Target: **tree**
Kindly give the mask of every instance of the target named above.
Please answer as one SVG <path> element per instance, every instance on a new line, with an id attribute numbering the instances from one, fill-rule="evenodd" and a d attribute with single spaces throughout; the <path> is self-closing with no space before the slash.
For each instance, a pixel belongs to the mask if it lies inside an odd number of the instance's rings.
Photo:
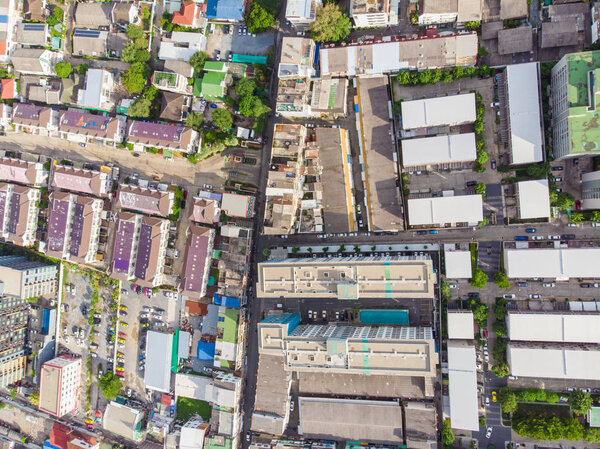
<path id="1" fill-rule="evenodd" d="M 120 392 L 122 388 L 122 383 L 120 379 L 111 372 L 106 372 L 99 380 L 98 384 L 105 398 L 111 400 L 115 399 Z"/>
<path id="2" fill-rule="evenodd" d="M 270 256 L 271 252 L 271 250 L 267 248 L 264 248 L 262 252 L 264 257 L 268 258 Z"/>
<path id="3" fill-rule="evenodd" d="M 148 65 L 140 62 L 134 62 L 127 71 L 122 77 L 122 83 L 129 93 L 141 93 L 145 86 L 150 74 L 150 70 Z"/>
<path id="4" fill-rule="evenodd" d="M 129 107 L 127 111 L 127 116 L 134 118 L 145 118 L 149 117 L 150 113 L 150 109 L 152 104 L 151 101 L 143 97 L 140 97 L 133 102 Z"/>
<path id="5" fill-rule="evenodd" d="M 500 337 L 504 337 L 508 334 L 507 333 L 505 326 L 500 322 L 496 320 L 493 324 L 493 330 L 496 335 Z"/>
<path id="6" fill-rule="evenodd" d="M 517 399 L 516 395 L 510 388 L 505 386 L 500 389 L 498 396 L 498 401 L 502 408 L 503 413 L 514 413 L 517 408 Z"/>
<path id="7" fill-rule="evenodd" d="M 441 432 L 443 445 L 445 447 L 452 447 L 455 440 L 455 436 L 454 435 L 449 421 L 444 421 Z"/>
<path id="8" fill-rule="evenodd" d="M 546 402 L 551 403 L 557 403 L 560 399 L 560 397 L 558 393 L 554 392 L 546 392 Z"/>
<path id="9" fill-rule="evenodd" d="M 67 78 L 72 74 L 73 70 L 73 68 L 71 64 L 63 61 L 64 62 L 60 62 L 55 65 L 55 71 L 57 76 L 61 78 Z"/>
<path id="10" fill-rule="evenodd" d="M 526 170 L 527 175 L 535 179 L 539 179 L 547 177 L 550 170 L 550 162 L 543 162 L 545 163 L 540 163 L 529 165 Z"/>
<path id="11" fill-rule="evenodd" d="M 336 3 L 330 2 L 317 9 L 315 20 L 309 27 L 313 40 L 317 42 L 334 42 L 343 40 L 349 35 L 351 24 L 350 19 L 343 13 L 341 9 Z"/>
<path id="12" fill-rule="evenodd" d="M 493 307 L 493 311 L 495 318 L 499 321 L 503 320 L 506 314 L 507 313 L 505 303 L 506 305 L 506 301 L 504 298 L 500 297 L 495 299 L 497 300 L 496 301 Z"/>
<path id="13" fill-rule="evenodd" d="M 442 281 L 441 284 L 440 288 L 441 292 L 441 298 L 447 300 L 450 298 L 451 294 L 450 288 L 449 284 L 445 281 Z"/>
<path id="14" fill-rule="evenodd" d="M 586 428 L 584 429 L 583 438 L 586 442 L 591 443 L 600 443 L 600 428 L 596 427 L 597 428 Z"/>
<path id="15" fill-rule="evenodd" d="M 273 15 L 269 13 L 266 9 L 256 2 L 253 2 L 250 7 L 250 9 L 245 19 L 246 24 L 250 33 L 261 33 L 274 26 L 275 22 L 275 19 Z"/>
<path id="16" fill-rule="evenodd" d="M 484 304 L 479 303 L 472 307 L 473 316 L 475 321 L 480 328 L 486 325 L 487 319 L 489 315 L 489 308 Z"/>
<path id="17" fill-rule="evenodd" d="M 482 183 L 477 183 L 474 187 L 474 189 L 475 193 L 484 195 L 486 191 L 486 184 Z"/>
<path id="18" fill-rule="evenodd" d="M 224 130 L 228 130 L 231 129 L 232 123 L 232 119 L 231 115 L 228 110 L 222 108 L 212 109 L 211 117 L 214 125 Z"/>
<path id="19" fill-rule="evenodd" d="M 600 211 L 596 210 L 594 211 L 593 211 L 591 216 L 591 220 L 596 222 L 600 222 Z"/>
<path id="20" fill-rule="evenodd" d="M 253 95 L 257 87 L 256 80 L 244 77 L 237 82 L 235 86 L 235 92 L 236 96 L 240 99 L 248 95 Z"/>
<path id="21" fill-rule="evenodd" d="M 196 76 L 202 73 L 205 63 L 208 58 L 208 54 L 202 51 L 198 51 L 193 54 L 190 58 L 188 62 L 193 68 Z"/>
<path id="22" fill-rule="evenodd" d="M 593 404 L 593 400 L 590 394 L 579 389 L 575 389 L 577 390 L 572 391 L 569 397 L 568 402 L 571 409 L 573 413 L 580 415 L 585 415 L 591 408 Z"/>
<path id="23" fill-rule="evenodd" d="M 203 122 L 203 115 L 199 113 L 190 113 L 186 119 L 185 121 L 185 125 L 192 128 L 198 131 L 201 127 Z"/>
<path id="24" fill-rule="evenodd" d="M 64 18 L 64 11 L 61 7 L 57 6 L 55 6 L 52 12 L 52 16 L 59 22 L 62 22 Z"/>
<path id="25" fill-rule="evenodd" d="M 569 193 L 565 192 L 560 192 L 557 196 L 556 202 L 556 206 L 560 208 L 561 209 L 570 209 L 573 205 L 575 201 L 575 200 L 574 196 Z"/>
<path id="26" fill-rule="evenodd" d="M 582 223 L 584 221 L 584 217 L 582 213 L 576 212 L 572 212 L 569 218 L 569 222 L 571 223 L 578 224 Z"/>
<path id="27" fill-rule="evenodd" d="M 550 416 L 538 414 L 532 414 L 516 417 L 513 421 L 513 430 L 521 436 L 542 440 L 556 441 L 562 439 L 567 439 L 573 441 L 581 439 L 584 435 L 584 429 L 577 419 L 573 417 L 558 418 L 557 416 Z"/>
<path id="28" fill-rule="evenodd" d="M 147 62 L 151 57 L 150 53 L 146 50 L 142 49 L 137 46 L 135 42 L 128 42 L 124 47 L 121 54 L 121 60 L 128 63 L 143 62 Z"/>
<path id="29" fill-rule="evenodd" d="M 494 280 L 498 287 L 502 289 L 508 289 L 510 285 L 509 282 L 508 278 L 505 272 L 501 271 L 494 274 Z"/>
<path id="30" fill-rule="evenodd" d="M 239 104 L 239 110 L 241 114 L 247 117 L 260 117 L 271 109 L 263 104 L 261 100 L 255 95 L 247 95 L 243 97 Z"/>
<path id="31" fill-rule="evenodd" d="M 479 288 L 483 288 L 487 284 L 488 278 L 488 277 L 482 270 L 478 268 L 474 268 L 473 270 L 472 277 L 469 282 L 471 286 Z"/>
<path id="32" fill-rule="evenodd" d="M 139 26 L 134 24 L 129 24 L 127 27 L 126 32 L 127 36 L 133 41 L 140 38 L 144 37 L 144 33 L 143 29 Z"/>
<path id="33" fill-rule="evenodd" d="M 77 65 L 76 69 L 79 74 L 84 75 L 87 71 L 89 69 L 89 65 L 87 64 L 80 64 L 78 65 Z"/>
<path id="34" fill-rule="evenodd" d="M 39 402 L 39 390 L 34 390 L 29 396 L 29 402 L 34 406 L 38 406 Z"/>
<path id="35" fill-rule="evenodd" d="M 146 87 L 143 94 L 144 98 L 150 101 L 150 102 L 154 101 L 158 92 L 158 88 L 155 86 L 151 85 Z"/>
<path id="36" fill-rule="evenodd" d="M 494 372 L 497 377 L 505 377 L 509 375 L 510 373 L 507 363 L 502 361 L 503 362 L 498 362 L 497 364 L 492 367 L 492 371 Z"/>

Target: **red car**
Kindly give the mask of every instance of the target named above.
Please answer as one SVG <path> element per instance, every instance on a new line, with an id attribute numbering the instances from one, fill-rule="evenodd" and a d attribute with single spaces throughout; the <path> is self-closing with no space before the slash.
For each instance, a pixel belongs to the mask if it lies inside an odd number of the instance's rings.
<path id="1" fill-rule="evenodd" d="M 116 375 L 120 377 L 124 377 L 124 372 L 118 371 L 116 371 Z"/>
<path id="2" fill-rule="evenodd" d="M 582 201 L 578 200 L 575 202 L 576 210 L 581 210 L 582 204 L 581 206 L 581 202 Z"/>
<path id="3" fill-rule="evenodd" d="M 483 331 L 483 337 L 487 339 L 488 337 L 488 331 L 485 327 L 482 331 Z"/>

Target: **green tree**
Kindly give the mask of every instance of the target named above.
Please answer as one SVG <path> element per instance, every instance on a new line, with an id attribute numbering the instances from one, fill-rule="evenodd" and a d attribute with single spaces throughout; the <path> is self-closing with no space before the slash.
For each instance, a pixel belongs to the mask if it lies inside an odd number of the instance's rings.
<path id="1" fill-rule="evenodd" d="M 569 193 L 565 192 L 560 192 L 557 196 L 556 203 L 555 205 L 561 209 L 568 209 L 572 208 L 573 204 L 574 204 L 575 200 L 574 196 Z"/>
<path id="2" fill-rule="evenodd" d="M 264 248 L 262 252 L 264 257 L 268 258 L 270 256 L 271 252 L 271 250 L 267 248 Z"/>
<path id="3" fill-rule="evenodd" d="M 247 117 L 260 117 L 270 110 L 267 106 L 263 104 L 261 100 L 257 96 L 253 95 L 247 95 L 243 97 L 239 104 L 239 110 L 241 114 Z"/>
<path id="4" fill-rule="evenodd" d="M 580 415 L 585 415 L 591 408 L 593 404 L 593 400 L 590 394 L 579 389 L 575 389 L 577 390 L 572 391 L 569 397 L 568 402 L 571 409 L 573 413 Z"/>
<path id="5" fill-rule="evenodd" d="M 551 403 L 556 403 L 560 400 L 560 396 L 558 393 L 554 392 L 546 392 L 546 402 Z"/>
<path id="6" fill-rule="evenodd" d="M 487 321 L 489 314 L 489 308 L 485 305 L 480 303 L 472 307 L 473 316 L 475 321 L 479 327 L 484 327 Z"/>
<path id="7" fill-rule="evenodd" d="M 98 385 L 102 392 L 105 398 L 111 400 L 115 399 L 120 392 L 122 388 L 122 381 L 110 371 L 102 376 L 99 380 Z"/>
<path id="8" fill-rule="evenodd" d="M 149 66 L 143 63 L 139 62 L 134 62 L 127 71 L 122 77 L 122 83 L 129 93 L 141 93 L 146 85 L 148 79 L 150 74 Z"/>
<path id="9" fill-rule="evenodd" d="M 497 377 L 505 377 L 509 375 L 510 371 L 506 362 L 502 361 L 501 361 L 492 367 L 492 371 L 494 372 Z"/>
<path id="10" fill-rule="evenodd" d="M 524 415 L 513 419 L 513 430 L 521 436 L 542 440 L 556 441 L 562 439 L 567 439 L 573 441 L 581 439 L 584 435 L 584 429 L 576 418 L 572 417 L 566 417 L 561 419 L 556 416 L 549 416 L 538 414 Z"/>
<path id="11" fill-rule="evenodd" d="M 546 178 L 550 171 L 550 162 L 543 162 L 545 163 L 540 163 L 529 165 L 526 170 L 527 175 L 535 179 L 539 179 Z"/>
<path id="12" fill-rule="evenodd" d="M 504 298 L 500 297 L 498 299 L 497 297 L 493 307 L 493 311 L 495 318 L 499 321 L 503 320 L 507 312 L 506 309 L 506 301 Z"/>
<path id="13" fill-rule="evenodd" d="M 128 42 L 124 47 L 121 54 L 121 59 L 123 62 L 130 63 L 142 62 L 143 63 L 149 61 L 151 55 L 147 50 L 141 49 L 137 46 L 135 42 Z"/>
<path id="14" fill-rule="evenodd" d="M 228 110 L 222 108 L 212 109 L 211 116 L 214 125 L 224 130 L 228 130 L 231 129 L 232 123 L 232 119 L 231 115 Z"/>
<path id="15" fill-rule="evenodd" d="M 61 7 L 57 6 L 55 6 L 52 12 L 52 16 L 59 22 L 62 22 L 64 18 L 64 11 Z"/>
<path id="16" fill-rule="evenodd" d="M 442 281 L 440 286 L 441 294 L 442 299 L 447 300 L 450 298 L 451 294 L 450 288 L 449 284 L 445 281 Z"/>
<path id="17" fill-rule="evenodd" d="M 593 210 L 591 217 L 591 221 L 600 222 L 600 211 L 596 210 L 594 212 Z"/>
<path id="18" fill-rule="evenodd" d="M 510 388 L 505 386 L 500 389 L 498 396 L 498 401 L 502 408 L 503 413 L 514 413 L 517 409 L 517 399 L 516 395 Z"/>
<path id="19" fill-rule="evenodd" d="M 127 116 L 134 118 L 145 118 L 149 117 L 150 113 L 150 109 L 152 104 L 151 101 L 143 97 L 139 97 L 129 107 L 127 111 Z"/>
<path id="20" fill-rule="evenodd" d="M 145 88 L 144 91 L 143 95 L 145 99 L 149 100 L 150 102 L 154 101 L 158 92 L 158 88 L 156 86 L 150 85 Z"/>
<path id="21" fill-rule="evenodd" d="M 28 397 L 30 404 L 37 407 L 39 404 L 39 390 L 34 390 Z"/>
<path id="22" fill-rule="evenodd" d="M 139 26 L 134 24 L 129 24 L 127 27 L 126 32 L 127 36 L 133 41 L 140 38 L 144 37 L 144 33 L 143 29 Z"/>
<path id="23" fill-rule="evenodd" d="M 89 65 L 87 64 L 80 64 L 78 65 L 77 65 L 76 69 L 79 74 L 84 75 L 87 71 L 89 69 Z"/>
<path id="24" fill-rule="evenodd" d="M 261 33 L 274 26 L 275 22 L 275 17 L 271 14 L 257 2 L 253 2 L 250 7 L 250 9 L 245 19 L 246 24 L 250 33 Z"/>
<path id="25" fill-rule="evenodd" d="M 452 447 L 455 440 L 455 436 L 454 435 L 449 421 L 444 421 L 441 432 L 443 445 L 446 449 L 447 447 L 451 448 Z"/>
<path id="26" fill-rule="evenodd" d="M 235 92 L 236 96 L 240 99 L 248 95 L 253 95 L 257 87 L 256 80 L 245 77 L 236 82 L 235 88 Z"/>
<path id="27" fill-rule="evenodd" d="M 500 337 L 504 337 L 507 335 L 507 331 L 505 327 L 501 322 L 497 321 L 496 320 L 493 324 L 493 330 L 496 335 Z"/>
<path id="28" fill-rule="evenodd" d="M 349 35 L 351 24 L 350 19 L 344 14 L 339 6 L 336 3 L 330 2 L 317 9 L 315 20 L 309 27 L 312 39 L 317 42 L 335 42 L 343 40 Z"/>
<path id="29" fill-rule="evenodd" d="M 195 76 L 199 76 L 202 72 L 204 68 L 205 63 L 208 58 L 208 54 L 202 51 L 198 51 L 193 54 L 190 58 L 188 62 L 194 69 Z"/>
<path id="30" fill-rule="evenodd" d="M 198 130 L 202 127 L 203 119 L 203 115 L 199 113 L 190 113 L 186 119 L 185 121 L 185 125 L 192 128 L 196 130 Z"/>
<path id="31" fill-rule="evenodd" d="M 600 428 L 596 427 L 597 428 L 586 428 L 584 429 L 583 438 L 586 442 L 591 443 L 600 443 Z"/>
<path id="32" fill-rule="evenodd" d="M 479 288 L 483 288 L 487 284 L 488 278 L 488 277 L 481 269 L 477 268 L 473 268 L 472 273 L 472 277 L 469 282 L 471 286 Z"/>
<path id="33" fill-rule="evenodd" d="M 494 280 L 497 286 L 502 289 L 508 289 L 510 285 L 509 282 L 508 278 L 505 272 L 501 271 L 494 274 Z"/>
<path id="34" fill-rule="evenodd" d="M 572 212 L 569 218 L 569 222 L 571 223 L 578 224 L 582 223 L 584 221 L 584 217 L 582 213 L 576 212 Z"/>
<path id="35" fill-rule="evenodd" d="M 61 78 L 67 78 L 72 74 L 73 70 L 73 68 L 71 64 L 63 61 L 64 62 L 60 62 L 55 65 L 55 71 L 57 76 Z"/>
<path id="36" fill-rule="evenodd" d="M 481 22 L 479 21 L 469 21 L 465 23 L 465 28 L 470 31 L 475 31 L 479 30 L 481 26 Z"/>
<path id="37" fill-rule="evenodd" d="M 486 191 L 486 184 L 482 183 L 477 183 L 474 187 L 474 189 L 475 193 L 483 195 Z"/>

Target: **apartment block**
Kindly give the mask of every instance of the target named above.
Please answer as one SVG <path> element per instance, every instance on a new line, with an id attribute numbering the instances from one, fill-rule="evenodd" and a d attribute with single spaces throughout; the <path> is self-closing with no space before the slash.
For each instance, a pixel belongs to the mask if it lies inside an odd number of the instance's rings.
<path id="1" fill-rule="evenodd" d="M 59 189 L 91 195 L 97 197 L 108 197 L 112 187 L 112 180 L 108 172 L 76 168 L 71 166 L 57 165 L 53 167 L 50 179 L 51 186 L 55 189 Z"/>
<path id="2" fill-rule="evenodd" d="M 122 142 L 125 135 L 125 121 L 117 117 L 96 115 L 80 110 L 67 110 L 61 112 L 59 120 L 59 129 L 60 137 L 67 140 L 79 143 L 92 142 L 108 145 L 114 145 Z"/>
<path id="3" fill-rule="evenodd" d="M 7 241 L 20 246 L 31 246 L 35 243 L 39 208 L 39 202 L 41 195 L 39 189 L 14 184 L 0 183 L 0 235 Z"/>
<path id="4" fill-rule="evenodd" d="M 188 237 L 184 259 L 183 294 L 194 299 L 199 299 L 205 295 L 212 255 L 212 249 L 216 230 L 201 226 L 190 226 L 187 231 Z"/>
<path id="5" fill-rule="evenodd" d="M 315 56 L 316 46 L 315 42 L 311 39 L 299 37 L 284 37 L 282 41 L 282 46 L 280 56 L 280 62 L 278 72 L 279 78 L 287 78 L 310 77 L 316 73 L 313 67 Z"/>
<path id="6" fill-rule="evenodd" d="M 582 206 L 583 209 L 600 209 L 600 171 L 593 171 L 595 172 L 584 173 L 582 176 L 581 190 Z"/>
<path id="7" fill-rule="evenodd" d="M 21 299 L 25 299 L 35 297 L 42 295 L 52 295 L 56 292 L 57 284 L 57 274 L 58 270 L 57 266 L 37 261 L 31 261 L 23 256 L 16 256 L 9 255 L 5 256 L 0 256 L 0 282 L 4 282 L 4 294 L 13 296 Z"/>
<path id="8" fill-rule="evenodd" d="M 40 187 L 45 180 L 47 173 L 43 166 L 43 164 L 39 162 L 30 162 L 7 157 L 0 157 L 0 179 L 6 182 L 15 183 L 37 187 Z"/>
<path id="9" fill-rule="evenodd" d="M 75 412 L 77 409 L 81 380 L 82 360 L 78 357 L 74 357 L 70 355 L 62 355 L 43 364 L 40 371 L 39 410 L 59 418 L 69 413 Z"/>
<path id="10" fill-rule="evenodd" d="M 118 204 L 121 208 L 152 215 L 157 215 L 162 217 L 166 217 L 171 213 L 174 202 L 174 191 L 161 191 L 149 188 L 137 186 L 132 186 L 123 184 L 119 186 L 118 199 Z"/>
<path id="11" fill-rule="evenodd" d="M 18 103 L 13 106 L 12 115 L 12 123 L 15 127 L 15 131 L 26 132 L 38 135 L 47 136 L 55 133 L 58 129 L 59 116 L 58 112 L 49 107 L 36 105 L 25 103 Z"/>
<path id="12" fill-rule="evenodd" d="M 7 295 L 1 292 L 2 286 L 5 287 L 11 286 L 15 281 L 3 271 L 0 271 L 0 278 L 3 282 L 0 286 L 0 327 L 2 331 L 0 334 L 0 387 L 4 388 L 24 378 L 26 365 L 25 343 L 29 305 L 25 298 L 21 298 Z"/>
<path id="13" fill-rule="evenodd" d="M 352 0 L 350 7 L 350 15 L 354 22 L 356 27 L 380 27 L 390 25 L 396 25 L 398 21 L 397 18 L 397 7 L 392 11 L 390 0 Z"/>

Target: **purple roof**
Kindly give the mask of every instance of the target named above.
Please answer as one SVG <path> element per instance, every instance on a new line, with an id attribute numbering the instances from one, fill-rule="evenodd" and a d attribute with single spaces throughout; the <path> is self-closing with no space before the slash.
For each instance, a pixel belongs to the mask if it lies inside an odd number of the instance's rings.
<path id="1" fill-rule="evenodd" d="M 113 272 L 124 274 L 128 273 L 129 268 L 131 251 L 133 242 L 135 227 L 135 223 L 129 221 L 119 220 L 117 233 L 115 239 L 113 255 Z"/>
<path id="2" fill-rule="evenodd" d="M 32 120 L 34 121 L 39 120 L 40 113 L 47 107 L 37 106 L 32 104 L 24 103 L 20 103 L 14 106 L 13 113 L 13 117 L 22 119 L 27 120 Z"/>
<path id="3" fill-rule="evenodd" d="M 209 239 L 210 234 L 202 235 L 192 234 L 190 243 L 188 250 L 185 267 L 185 290 L 201 293 L 203 289 L 205 281 L 204 276 L 207 256 Z"/>
<path id="4" fill-rule="evenodd" d="M 79 249 L 82 239 L 84 216 L 84 205 L 76 202 L 74 213 L 71 232 L 70 249 L 70 254 L 74 256 L 79 256 Z"/>
<path id="5" fill-rule="evenodd" d="M 150 254 L 152 246 L 152 227 L 142 222 L 136 262 L 135 274 L 136 278 L 146 280 L 146 272 L 149 264 Z"/>
<path id="6" fill-rule="evenodd" d="M 0 219 L 4 219 L 5 210 L 6 206 L 7 192 L 6 190 L 1 190 L 0 193 Z M 0 228 L 4 228 L 4 224 L 3 221 L 0 221 Z"/>
<path id="7" fill-rule="evenodd" d="M 20 211 L 20 200 L 21 194 L 19 193 L 13 192 L 12 200 L 10 208 L 8 230 L 10 234 L 16 234 L 19 221 Z"/>
<path id="8" fill-rule="evenodd" d="M 48 247 L 50 251 L 62 252 L 64 248 L 66 226 L 68 215 L 69 205 L 69 201 L 61 200 L 54 200 L 52 203 L 52 208 L 50 214 L 50 220 L 48 232 Z"/>
<path id="9" fill-rule="evenodd" d="M 77 111 L 64 111 L 60 119 L 60 126 L 76 127 L 83 129 L 91 129 L 101 131 L 105 131 L 107 127 L 107 123 L 112 120 L 112 117 L 96 115 L 88 113 L 84 113 Z"/>
<path id="10" fill-rule="evenodd" d="M 181 126 L 149 122 L 133 121 L 130 127 L 128 135 L 136 137 L 144 137 L 152 139 L 156 139 L 166 141 L 170 141 L 175 143 L 179 143 L 181 139 L 181 135 L 185 128 Z"/>

